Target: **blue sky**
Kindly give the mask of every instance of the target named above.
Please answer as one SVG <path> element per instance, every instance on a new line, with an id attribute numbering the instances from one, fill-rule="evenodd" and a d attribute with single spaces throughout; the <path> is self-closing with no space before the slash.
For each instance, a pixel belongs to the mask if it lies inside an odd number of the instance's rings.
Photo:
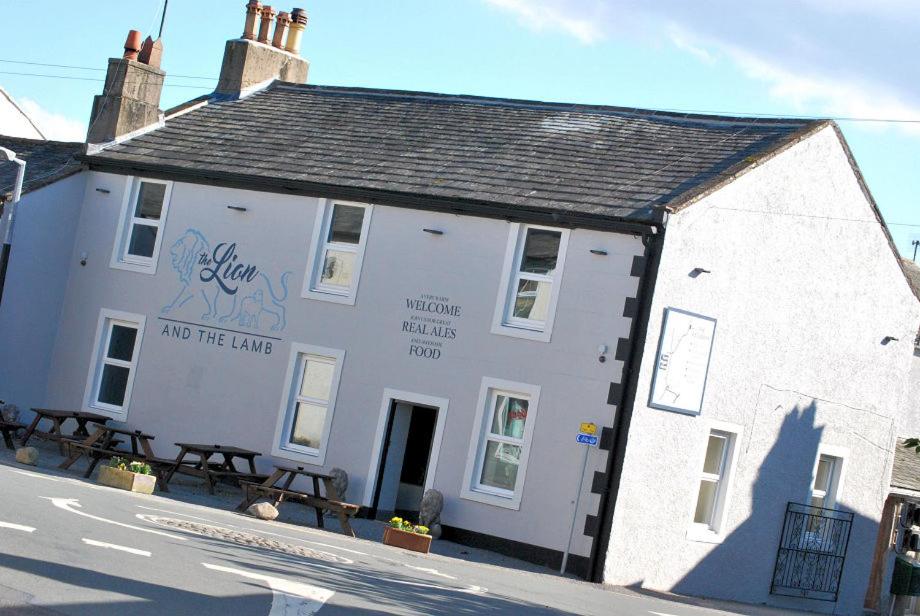
<path id="1" fill-rule="evenodd" d="M 920 36 L 920 3 L 915 0 L 753 0 L 747 3 L 673 0 L 455 0 L 448 2 L 413 0 L 368 1 L 299 0 L 310 16 L 302 52 L 311 62 L 310 83 L 433 91 L 650 108 L 838 117 L 887 118 L 920 121 L 920 69 L 915 45 Z M 47 0 L 39 4 L 0 0 L 3 15 L 16 15 L 22 27 L 5 29 L 0 56 L 0 83 L 53 137 L 81 139 L 94 95 L 101 91 L 107 57 L 119 57 L 127 30 L 134 28 L 147 34 L 157 29 L 162 0 L 96 0 L 92 3 Z M 912 256 L 911 241 L 920 237 L 920 123 L 839 122 L 903 255 Z M 164 68 L 169 75 L 162 102 L 163 109 L 211 90 L 216 81 L 225 40 L 241 35 L 244 0 L 170 0 L 164 33 Z M 91 67 L 98 71 L 19 64 L 9 60 Z M 80 77 L 69 79 L 15 75 L 11 72 Z"/>

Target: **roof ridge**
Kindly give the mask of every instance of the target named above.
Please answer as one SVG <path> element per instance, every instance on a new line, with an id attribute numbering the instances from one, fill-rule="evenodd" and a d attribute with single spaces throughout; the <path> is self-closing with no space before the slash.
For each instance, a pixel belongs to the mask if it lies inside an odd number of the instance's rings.
<path id="1" fill-rule="evenodd" d="M 263 95 L 268 92 L 279 90 L 288 90 L 310 92 L 327 95 L 354 96 L 414 100 L 423 100 L 429 102 L 464 103 L 490 106 L 513 107 L 530 109 L 570 111 L 603 115 L 667 118 L 676 120 L 715 123 L 787 125 L 802 126 L 817 122 L 825 122 L 825 118 L 795 118 L 752 116 L 738 116 L 670 111 L 644 108 L 582 103 L 555 102 L 464 94 L 450 94 L 422 91 L 403 90 L 310 84 L 298 84 L 276 81 L 259 93 Z"/>

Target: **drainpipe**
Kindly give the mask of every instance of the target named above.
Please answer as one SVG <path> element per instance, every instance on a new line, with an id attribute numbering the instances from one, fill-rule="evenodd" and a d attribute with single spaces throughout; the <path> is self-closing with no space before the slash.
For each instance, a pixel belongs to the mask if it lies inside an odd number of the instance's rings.
<path id="1" fill-rule="evenodd" d="M 19 202 L 25 173 L 26 161 L 18 158 L 14 152 L 6 148 L 0 147 L 0 159 L 15 163 L 19 166 L 11 200 L 4 207 L 4 216 L 0 226 L 2 230 L 2 249 L 0 249 L 0 302 L 2 302 L 2 297 L 5 284 L 5 280 L 10 253 L 14 220 L 18 202 Z"/>

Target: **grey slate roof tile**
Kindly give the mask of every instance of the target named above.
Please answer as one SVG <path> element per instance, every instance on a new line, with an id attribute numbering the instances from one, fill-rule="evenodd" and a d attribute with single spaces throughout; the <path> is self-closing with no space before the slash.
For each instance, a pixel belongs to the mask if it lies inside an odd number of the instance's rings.
<path id="1" fill-rule="evenodd" d="M 913 448 L 907 448 L 902 445 L 905 440 L 898 438 L 895 445 L 894 460 L 891 481 L 891 487 L 906 489 L 920 492 L 920 455 L 915 452 Z"/>
<path id="2" fill-rule="evenodd" d="M 0 135 L 0 146 L 5 147 L 16 153 L 18 157 L 27 163 L 22 193 L 24 194 L 75 173 L 83 167 L 74 157 L 83 150 L 83 143 L 20 138 Z M 16 164 L 9 163 L 4 160 L 0 164 L 0 198 L 12 193 L 18 168 Z"/>
<path id="3" fill-rule="evenodd" d="M 529 209 L 578 213 L 620 219 L 657 220 L 655 210 L 719 177 L 738 163 L 770 151 L 816 121 L 681 115 L 651 111 L 599 106 L 558 104 L 424 93 L 283 84 L 277 82 L 265 90 L 238 101 L 213 101 L 192 111 L 167 119 L 165 126 L 87 157 L 91 164 L 195 172 L 214 177 L 242 178 L 257 177 L 285 187 L 298 182 L 402 193 L 437 199 L 473 200 Z"/>

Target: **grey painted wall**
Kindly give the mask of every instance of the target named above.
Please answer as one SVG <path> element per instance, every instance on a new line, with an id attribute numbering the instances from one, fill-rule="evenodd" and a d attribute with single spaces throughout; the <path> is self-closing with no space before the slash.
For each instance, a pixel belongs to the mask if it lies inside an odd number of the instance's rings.
<path id="1" fill-rule="evenodd" d="M 637 584 L 647 588 L 844 613 L 861 613 L 879 517 L 887 489 L 895 431 L 906 412 L 908 375 L 920 311 L 857 182 L 834 131 L 828 128 L 768 161 L 670 219 L 651 314 L 620 493 L 606 563 L 605 580 L 612 584 Z M 838 604 L 784 599 L 769 594 L 786 501 L 806 501 L 818 448 L 831 446 L 845 451 L 845 471 L 839 505 L 857 513 Z M 647 404 L 664 308 L 672 306 L 718 319 L 707 387 L 700 417 L 652 409 Z M 736 471 L 728 499 L 726 530 L 717 543 L 692 540 L 691 526 L 708 433 L 719 421 L 740 425 Z M 694 278 L 687 275 L 695 266 L 712 271 Z M 880 344 L 885 335 L 900 339 L 886 346 Z"/>
<path id="2" fill-rule="evenodd" d="M 605 404 L 610 382 L 619 380 L 622 365 L 611 357 L 617 340 L 628 335 L 630 321 L 622 317 L 624 300 L 636 294 L 638 279 L 630 276 L 631 261 L 644 250 L 638 237 L 576 229 L 571 233 L 552 340 L 544 343 L 490 333 L 509 228 L 508 222 L 379 206 L 374 209 L 356 305 L 350 306 L 299 297 L 318 200 L 178 183 L 174 187 L 156 276 L 110 268 L 109 260 L 128 177 L 93 172 L 89 177 L 74 249 L 90 254 L 87 267 L 72 267 L 53 360 L 51 405 L 81 406 L 101 307 L 146 315 L 147 321 L 127 423 L 155 434 L 158 455 L 174 455 L 174 441 L 230 443 L 270 453 L 282 397 L 287 395 L 285 376 L 292 341 L 346 350 L 325 468 L 341 467 L 350 474 L 349 500 L 362 501 L 385 387 L 450 399 L 433 486 L 445 494 L 443 523 L 559 550 L 564 549 L 583 454 L 574 441 L 579 421 L 611 424 L 613 408 Z M 170 263 L 170 247 L 190 228 L 200 229 L 212 244 L 235 241 L 241 261 L 255 264 L 277 282 L 283 271 L 290 271 L 286 329 L 276 335 L 282 338 L 267 356 L 161 336 L 160 309 L 177 295 L 181 285 Z M 459 498 L 481 382 L 485 376 L 538 385 L 542 390 L 520 511 Z M 463 308 L 455 323 L 457 338 L 446 343 L 440 360 L 427 360 L 408 356 L 408 335 L 401 331 L 407 300 L 423 294 L 444 296 Z M 598 501 L 586 480 L 576 529 L 582 529 L 585 515 L 597 512 Z M 194 299 L 170 317 L 200 323 L 204 304 Z M 587 476 L 604 466 L 607 453 L 591 450 Z M 587 556 L 591 542 L 576 530 L 573 551 Z M 598 345 L 611 348 L 608 362 L 598 362 Z M 426 226 L 445 230 L 441 237 L 421 232 Z M 591 254 L 590 249 L 608 250 L 606 258 Z M 227 204 L 246 207 L 246 212 L 229 211 Z M 107 196 L 95 191 L 96 186 L 112 190 Z"/>
<path id="3" fill-rule="evenodd" d="M 74 235 L 80 217 L 86 174 L 81 173 L 24 195 L 18 206 L 4 295 L 0 308 L 0 358 L 0 398 L 17 405 L 24 411 L 47 403 L 48 374 L 68 278 L 74 265 L 72 259 Z"/>

